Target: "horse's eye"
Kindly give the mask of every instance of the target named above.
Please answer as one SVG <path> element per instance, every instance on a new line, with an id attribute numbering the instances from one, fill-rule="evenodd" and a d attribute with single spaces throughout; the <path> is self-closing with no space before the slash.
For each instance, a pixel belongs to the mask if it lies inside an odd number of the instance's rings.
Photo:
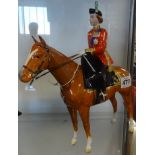
<path id="1" fill-rule="evenodd" d="M 37 55 L 33 55 L 32 58 L 39 58 L 37 59 L 41 58 Z"/>
<path id="2" fill-rule="evenodd" d="M 40 58 L 38 55 L 34 57 L 39 58 Z"/>

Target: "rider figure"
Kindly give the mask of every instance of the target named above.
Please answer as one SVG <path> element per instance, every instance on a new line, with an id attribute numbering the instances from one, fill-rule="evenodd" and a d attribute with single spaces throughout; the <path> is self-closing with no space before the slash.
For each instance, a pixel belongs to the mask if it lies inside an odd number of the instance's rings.
<path id="1" fill-rule="evenodd" d="M 113 61 L 109 54 L 107 53 L 106 48 L 107 37 L 107 33 L 106 29 L 100 27 L 100 25 L 103 21 L 102 14 L 101 10 L 89 8 L 90 19 L 90 23 L 93 27 L 88 33 L 88 42 L 89 48 L 85 49 L 86 54 L 82 57 L 81 62 L 85 80 L 85 87 L 88 88 L 94 88 L 98 91 L 96 92 L 102 92 L 104 93 L 106 89 L 106 74 L 109 64 L 110 66 L 113 62 Z M 95 82 L 91 82 L 93 76 L 95 80 Z M 95 70 L 95 74 L 94 76 L 94 71 L 91 71 L 94 69 Z M 89 66 L 88 64 L 89 62 Z M 91 64 L 91 68 L 90 66 Z"/>

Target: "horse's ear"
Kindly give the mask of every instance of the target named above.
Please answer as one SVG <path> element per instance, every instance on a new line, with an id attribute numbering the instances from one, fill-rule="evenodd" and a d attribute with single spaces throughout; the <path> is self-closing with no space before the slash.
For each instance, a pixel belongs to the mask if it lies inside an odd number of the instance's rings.
<path id="1" fill-rule="evenodd" d="M 33 40 L 36 44 L 37 42 L 37 41 L 33 35 L 32 37 Z"/>
<path id="2" fill-rule="evenodd" d="M 40 36 L 39 35 L 40 42 L 44 45 L 42 46 L 46 47 L 46 43 L 44 39 Z"/>

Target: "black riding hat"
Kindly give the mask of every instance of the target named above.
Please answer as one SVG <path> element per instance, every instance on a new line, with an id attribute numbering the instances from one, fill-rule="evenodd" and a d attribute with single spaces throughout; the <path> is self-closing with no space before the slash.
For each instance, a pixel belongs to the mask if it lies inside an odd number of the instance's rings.
<path id="1" fill-rule="evenodd" d="M 91 8 L 89 10 L 89 14 L 94 14 L 95 13 L 100 16 L 102 17 L 102 12 L 99 10 L 96 11 L 95 9 Z"/>

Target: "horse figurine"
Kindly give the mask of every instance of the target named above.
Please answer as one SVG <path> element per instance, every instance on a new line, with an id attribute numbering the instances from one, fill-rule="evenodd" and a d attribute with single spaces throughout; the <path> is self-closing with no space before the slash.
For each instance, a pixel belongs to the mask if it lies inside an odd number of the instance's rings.
<path id="1" fill-rule="evenodd" d="M 77 112 L 79 112 L 85 130 L 87 141 L 85 152 L 89 153 L 91 150 L 92 139 L 91 137 L 90 128 L 89 115 L 90 107 L 96 104 L 95 102 L 96 94 L 96 90 L 86 89 L 84 88 L 84 84 L 82 70 L 81 66 L 75 62 L 69 57 L 66 56 L 60 52 L 53 48 L 47 45 L 44 39 L 40 35 L 39 37 L 40 41 L 37 41 L 33 36 L 33 40 L 36 42 L 32 46 L 31 50 L 26 61 L 21 70 L 19 74 L 19 79 L 25 83 L 30 81 L 39 73 L 45 70 L 49 70 L 49 71 L 55 78 L 60 85 L 61 93 L 62 98 L 65 103 L 70 114 L 74 130 L 73 137 L 70 144 L 76 144 L 77 140 L 78 123 L 77 116 Z M 129 123 L 129 132 L 133 132 L 135 124 L 133 117 L 132 90 L 131 92 L 132 88 L 131 84 L 126 83 L 131 82 L 131 78 L 129 73 L 124 69 L 120 67 L 112 66 L 112 70 L 114 71 L 117 76 L 119 80 L 118 84 L 106 88 L 106 92 L 107 96 L 106 96 L 104 101 L 109 99 L 112 103 L 114 114 L 115 115 L 117 108 L 117 102 L 115 97 L 115 93 L 118 92 L 120 93 L 124 100 L 124 104 L 128 115 Z M 115 117 L 114 120 L 115 122 Z"/>

